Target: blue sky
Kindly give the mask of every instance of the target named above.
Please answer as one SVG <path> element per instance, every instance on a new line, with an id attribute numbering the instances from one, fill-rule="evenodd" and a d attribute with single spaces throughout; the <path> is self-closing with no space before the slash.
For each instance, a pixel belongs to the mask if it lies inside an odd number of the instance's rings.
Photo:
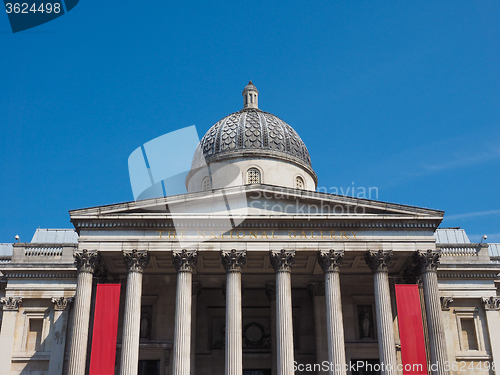
<path id="1" fill-rule="evenodd" d="M 378 187 L 378 200 L 446 210 L 444 226 L 462 226 L 476 242 L 486 233 L 492 242 L 500 242 L 500 64 L 500 1 L 424 1 L 414 2 L 330 1 L 164 2 L 98 1 L 83 0 L 70 12 L 52 22 L 12 35 L 6 14 L 0 15 L 0 127 L 1 189 L 0 242 L 13 242 L 16 233 L 28 242 L 37 227 L 70 228 L 68 210 L 133 200 L 127 168 L 128 155 L 143 143 L 174 130 L 195 124 L 201 135 L 219 119 L 242 108 L 241 90 L 251 78 L 260 91 L 259 107 L 284 119 L 296 129 L 309 149 L 321 188 Z"/>

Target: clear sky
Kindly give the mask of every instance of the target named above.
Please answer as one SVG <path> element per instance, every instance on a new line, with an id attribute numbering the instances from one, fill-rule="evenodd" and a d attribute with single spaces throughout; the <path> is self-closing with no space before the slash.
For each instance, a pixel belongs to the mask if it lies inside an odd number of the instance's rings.
<path id="1" fill-rule="evenodd" d="M 445 210 L 444 227 L 462 226 L 474 242 L 487 233 L 490 242 L 500 242 L 500 1 L 241 1 L 101 1 L 83 0 L 70 12 L 52 22 L 12 35 L 6 13 L 0 12 L 0 160 L 0 242 L 13 242 L 16 234 L 28 243 L 36 228 L 71 228 L 68 210 L 133 200 L 126 161 L 131 152 L 142 144 L 165 133 L 195 124 L 201 135 L 219 119 L 242 108 L 241 91 L 250 78 L 260 91 L 259 108 L 277 115 L 294 127 L 308 147 L 320 186 L 330 191 L 358 187 L 378 187 L 378 200 Z"/>

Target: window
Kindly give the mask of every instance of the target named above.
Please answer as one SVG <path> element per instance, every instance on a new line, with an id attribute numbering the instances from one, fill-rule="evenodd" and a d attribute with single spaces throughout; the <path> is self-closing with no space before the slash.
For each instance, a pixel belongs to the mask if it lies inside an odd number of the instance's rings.
<path id="1" fill-rule="evenodd" d="M 476 331 L 474 319 L 470 318 L 461 319 L 461 323 L 462 349 L 464 351 L 474 350 L 478 350 Z"/>
<path id="2" fill-rule="evenodd" d="M 261 183 L 260 172 L 257 168 L 250 168 L 247 172 L 247 183 L 250 184 L 257 184 Z"/>
<path id="3" fill-rule="evenodd" d="M 298 189 L 304 189 L 304 179 L 303 181 L 302 177 L 298 176 L 295 179 L 295 187 Z"/>
<path id="4" fill-rule="evenodd" d="M 202 191 L 207 191 L 211 190 L 211 185 L 210 178 L 211 177 L 207 176 L 203 178 L 202 183 Z"/>
<path id="5" fill-rule="evenodd" d="M 26 351 L 29 352 L 38 351 L 40 350 L 42 334 L 43 324 L 43 319 L 34 318 L 30 318 L 26 340 Z"/>

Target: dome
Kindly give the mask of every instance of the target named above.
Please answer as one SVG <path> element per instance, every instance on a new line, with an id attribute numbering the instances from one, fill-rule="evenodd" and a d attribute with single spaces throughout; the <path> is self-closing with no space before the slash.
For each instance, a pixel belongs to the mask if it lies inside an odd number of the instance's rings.
<path id="1" fill-rule="evenodd" d="M 313 173 L 310 157 L 306 146 L 297 133 L 291 126 L 273 114 L 254 108 L 246 108 L 238 112 L 228 115 L 210 128 L 204 136 L 201 141 L 193 162 L 193 168 L 203 161 L 201 151 L 207 163 L 238 157 L 267 157 L 291 162 L 299 165 Z"/>
<path id="2" fill-rule="evenodd" d="M 309 153 L 306 146 L 297 133 L 289 124 L 273 114 L 258 109 L 258 99 L 259 93 L 252 81 L 243 89 L 244 108 L 223 118 L 211 127 L 200 141 L 194 155 L 191 170 L 186 178 L 186 186 L 189 192 L 246 184 L 252 184 L 259 183 L 308 190 L 315 190 L 317 183 L 317 177 L 312 167 Z M 229 166 L 223 171 L 217 168 L 224 166 Z"/>

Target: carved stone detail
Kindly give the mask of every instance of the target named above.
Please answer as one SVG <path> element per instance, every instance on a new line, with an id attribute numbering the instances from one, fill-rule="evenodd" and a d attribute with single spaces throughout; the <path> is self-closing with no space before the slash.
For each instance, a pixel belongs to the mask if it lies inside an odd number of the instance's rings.
<path id="1" fill-rule="evenodd" d="M 365 261 L 372 271 L 373 272 L 387 272 L 390 260 L 392 259 L 393 253 L 392 251 L 387 251 L 379 250 L 377 251 L 370 251 L 366 252 L 365 257 Z"/>
<path id="2" fill-rule="evenodd" d="M 139 251 L 134 249 L 130 251 L 124 251 L 123 254 L 124 258 L 124 262 L 129 273 L 130 272 L 135 272 L 142 273 L 144 269 L 147 265 L 150 257 L 148 251 Z"/>
<path id="3" fill-rule="evenodd" d="M 428 250 L 424 252 L 419 251 L 415 252 L 413 260 L 415 264 L 419 267 L 421 273 L 433 271 L 437 271 L 437 268 L 439 264 L 439 259 L 441 255 L 441 250 Z"/>
<path id="4" fill-rule="evenodd" d="M 273 284 L 266 284 L 265 287 L 265 292 L 269 301 L 272 302 L 272 301 L 276 301 L 276 286 Z"/>
<path id="5" fill-rule="evenodd" d="M 344 251 L 334 250 L 333 249 L 328 251 L 318 251 L 318 261 L 320 265 L 325 273 L 330 272 L 339 272 L 342 261 L 344 255 Z"/>
<path id="6" fill-rule="evenodd" d="M 74 299 L 74 297 L 54 297 L 52 298 L 52 302 L 54 305 L 54 309 L 62 311 L 67 309 Z"/>
<path id="7" fill-rule="evenodd" d="M 221 260 L 226 272 L 241 272 L 243 266 L 246 262 L 246 251 L 238 251 L 234 249 L 228 251 L 221 251 Z"/>
<path id="8" fill-rule="evenodd" d="M 173 251 L 172 256 L 173 254 L 173 262 L 175 269 L 179 272 L 192 272 L 196 264 L 197 258 L 197 251 L 189 251 L 185 249 L 179 251 Z"/>
<path id="9" fill-rule="evenodd" d="M 318 296 L 325 296 L 325 285 L 322 281 L 321 283 L 317 283 L 309 284 L 307 287 L 309 293 L 311 297 Z"/>
<path id="10" fill-rule="evenodd" d="M 96 251 L 89 251 L 85 249 L 84 250 L 75 252 L 74 255 L 75 260 L 75 264 L 79 272 L 86 272 L 93 273 L 100 264 L 100 254 Z"/>
<path id="11" fill-rule="evenodd" d="M 22 297 L 7 297 L 5 298 L 1 298 L 0 300 L 0 304 L 4 305 L 3 310 L 10 311 L 18 311 L 18 310 L 22 303 Z"/>
<path id="12" fill-rule="evenodd" d="M 449 311 L 450 309 L 449 305 L 454 302 L 452 297 L 440 297 L 441 307 L 442 310 L 445 311 Z"/>
<path id="13" fill-rule="evenodd" d="M 295 261 L 295 252 L 296 251 L 292 250 L 288 251 L 283 249 L 279 251 L 270 250 L 270 258 L 271 264 L 276 272 L 291 272 L 291 269 Z"/>
<path id="14" fill-rule="evenodd" d="M 494 296 L 487 298 L 484 297 L 481 299 L 485 307 L 485 310 L 490 311 L 496 311 L 500 310 L 500 297 Z"/>

